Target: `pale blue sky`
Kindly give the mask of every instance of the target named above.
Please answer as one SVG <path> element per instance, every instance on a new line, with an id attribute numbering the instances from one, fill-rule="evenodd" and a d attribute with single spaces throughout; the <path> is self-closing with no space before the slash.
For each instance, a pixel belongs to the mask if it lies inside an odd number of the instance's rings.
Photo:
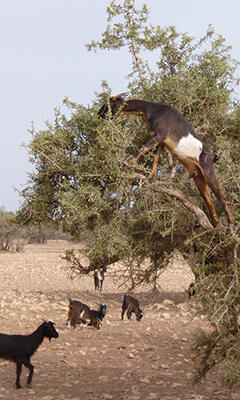
<path id="1" fill-rule="evenodd" d="M 99 38 L 106 25 L 106 8 L 110 1 L 105 0 L 93 0 L 89 1 L 77 0 L 0 0 L 0 46 L 1 52 L 0 77 L 1 142 L 0 151 L 0 178 L 1 184 L 0 207 L 15 212 L 19 206 L 19 197 L 13 188 L 22 189 L 27 179 L 27 173 L 31 170 L 27 152 L 20 144 L 29 142 L 30 138 L 28 131 L 33 120 L 36 130 L 44 127 L 44 121 L 53 119 L 53 109 L 59 106 L 65 96 L 81 104 L 87 105 L 93 101 L 95 92 L 100 90 L 101 80 L 108 80 L 114 94 L 126 90 L 127 83 L 124 77 L 129 71 L 129 59 L 127 53 L 115 52 L 88 52 L 83 44 Z M 186 32 L 197 38 L 205 33 L 209 24 L 212 24 L 216 32 L 226 38 L 226 43 L 232 46 L 232 56 L 240 61 L 239 29 L 240 0 L 202 0 L 197 2 L 188 0 L 174 0 L 167 2 L 160 0 L 135 0 L 138 6 L 146 3 L 150 11 L 150 23 L 164 27 L 175 24 L 178 32 Z"/>

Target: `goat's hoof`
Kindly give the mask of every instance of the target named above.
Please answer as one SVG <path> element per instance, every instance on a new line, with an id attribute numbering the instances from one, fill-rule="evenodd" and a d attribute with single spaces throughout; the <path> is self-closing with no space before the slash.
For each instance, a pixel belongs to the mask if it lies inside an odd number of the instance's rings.
<path id="1" fill-rule="evenodd" d="M 17 389 L 21 389 L 23 387 L 20 385 L 21 384 L 17 385 L 16 386 Z"/>

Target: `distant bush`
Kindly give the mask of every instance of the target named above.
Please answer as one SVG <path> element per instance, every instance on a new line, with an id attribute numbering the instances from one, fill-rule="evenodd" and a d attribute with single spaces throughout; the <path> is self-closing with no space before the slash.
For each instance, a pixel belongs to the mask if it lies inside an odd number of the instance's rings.
<path id="1" fill-rule="evenodd" d="M 32 227 L 22 226 L 17 220 L 16 215 L 12 212 L 8 212 L 1 208 L 0 209 L 0 252 L 4 252 L 13 251 L 20 252 L 24 250 L 25 244 L 30 243 L 36 243 L 40 244 L 45 242 L 50 239 L 54 240 L 70 240 L 71 238 L 70 234 L 63 231 L 62 226 L 58 225 L 58 228 L 52 223 L 48 223 L 36 225 L 30 226 Z"/>
<path id="2" fill-rule="evenodd" d="M 13 247 L 14 241 L 20 234 L 21 229 L 17 223 L 16 225 L 15 217 L 14 213 L 10 212 L 6 212 L 5 210 L 1 208 L 0 211 L 0 251 L 2 252 L 6 252 L 10 250 Z"/>
<path id="3" fill-rule="evenodd" d="M 68 233 L 63 231 L 62 227 L 60 226 L 56 227 L 53 223 L 44 223 L 46 224 L 41 224 L 38 226 L 34 226 L 28 227 L 28 234 L 29 236 L 28 243 L 32 244 L 35 243 L 41 244 L 46 243 L 47 240 L 71 240 L 71 235 Z"/>

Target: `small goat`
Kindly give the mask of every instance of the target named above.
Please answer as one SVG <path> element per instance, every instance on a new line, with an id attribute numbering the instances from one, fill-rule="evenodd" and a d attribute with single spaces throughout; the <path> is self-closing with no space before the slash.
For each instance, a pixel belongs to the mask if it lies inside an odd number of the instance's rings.
<path id="1" fill-rule="evenodd" d="M 157 166 L 161 151 L 165 148 L 169 150 L 178 161 L 184 166 L 195 183 L 209 210 L 213 225 L 217 226 L 218 220 L 213 201 L 209 193 L 208 188 L 212 190 L 225 212 L 228 218 L 229 224 L 233 223 L 233 217 L 227 202 L 223 196 L 214 171 L 214 162 L 208 154 L 206 147 L 196 135 L 192 127 L 176 109 L 167 104 L 154 103 L 140 100 L 124 100 L 125 93 L 122 93 L 109 99 L 109 103 L 105 103 L 98 112 L 99 117 L 105 118 L 108 112 L 109 106 L 112 117 L 119 111 L 122 113 L 143 115 L 147 127 L 148 133 L 151 138 L 144 144 L 136 155 L 127 162 L 131 163 L 138 159 L 152 149 L 156 148 L 156 152 L 153 163 L 151 177 L 155 176 L 157 172 Z"/>
<path id="2" fill-rule="evenodd" d="M 102 291 L 103 282 L 105 278 L 105 274 L 107 270 L 106 267 L 104 267 L 99 271 L 100 270 L 95 270 L 94 273 L 94 284 L 95 290 L 99 290 Z"/>
<path id="3" fill-rule="evenodd" d="M 17 389 L 22 387 L 20 383 L 20 377 L 22 369 L 22 365 L 25 365 L 30 371 L 27 381 L 30 385 L 32 380 L 34 369 L 33 365 L 30 362 L 30 358 L 41 344 L 44 338 L 56 338 L 59 336 L 58 333 L 54 327 L 54 323 L 50 321 L 48 322 L 43 322 L 32 334 L 28 335 L 16 335 L 0 334 L 0 358 L 15 362 L 16 364 L 16 372 L 17 376 L 15 384 Z"/>
<path id="4" fill-rule="evenodd" d="M 67 325 L 70 320 L 70 325 L 74 327 L 75 328 L 77 323 L 78 324 L 82 324 L 88 326 L 93 326 L 97 328 L 98 329 L 100 329 L 102 322 L 103 319 L 107 311 L 107 307 L 105 304 L 101 304 L 99 307 L 98 311 L 92 310 L 85 304 L 78 301 L 69 299 L 69 307 Z"/>
<path id="5" fill-rule="evenodd" d="M 139 321 L 143 318 L 144 314 L 142 310 L 140 309 L 138 300 L 134 298 L 130 295 L 127 295 L 125 294 L 123 299 L 122 308 L 121 318 L 123 321 L 125 312 L 127 311 L 127 316 L 130 321 L 131 317 L 131 313 L 135 313 L 136 317 L 136 320 Z"/>

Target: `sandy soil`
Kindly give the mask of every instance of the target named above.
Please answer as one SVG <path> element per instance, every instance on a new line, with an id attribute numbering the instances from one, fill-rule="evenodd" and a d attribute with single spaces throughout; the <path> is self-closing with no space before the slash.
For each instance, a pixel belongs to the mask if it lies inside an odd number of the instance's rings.
<path id="1" fill-rule="evenodd" d="M 26 378 L 28 371 L 23 367 L 21 381 L 23 389 L 15 390 L 15 365 L 7 361 L 0 360 L 1 375 L 0 382 L 0 399 L 49 400 L 105 399 L 124 400 L 193 400 L 240 400 L 239 387 L 229 391 L 221 386 L 217 369 L 211 372 L 205 381 L 197 385 L 192 385 L 192 375 L 193 367 L 191 359 L 192 334 L 198 328 L 206 325 L 204 318 L 193 318 L 190 312 L 185 291 L 192 279 L 192 274 L 188 267 L 177 257 L 173 265 L 162 274 L 160 282 L 163 291 L 155 297 L 147 290 L 137 291 L 135 295 L 139 300 L 145 314 L 142 322 L 120 320 L 121 306 L 124 290 L 119 288 L 107 274 L 102 293 L 94 292 L 93 279 L 89 277 L 71 281 L 68 277 L 65 261 L 61 259 L 65 249 L 74 246 L 64 241 L 50 241 L 44 245 L 26 245 L 24 253 L 0 254 L 0 270 L 1 332 L 27 334 L 32 332 L 45 318 L 54 321 L 60 337 L 50 342 L 46 339 L 32 358 L 35 371 L 31 387 L 27 387 Z M 68 297 L 84 302 L 97 310 L 100 303 L 107 303 L 109 310 L 100 331 L 91 327 L 73 330 L 66 326 L 68 303 Z M 75 243 L 74 248 L 80 248 Z"/>

